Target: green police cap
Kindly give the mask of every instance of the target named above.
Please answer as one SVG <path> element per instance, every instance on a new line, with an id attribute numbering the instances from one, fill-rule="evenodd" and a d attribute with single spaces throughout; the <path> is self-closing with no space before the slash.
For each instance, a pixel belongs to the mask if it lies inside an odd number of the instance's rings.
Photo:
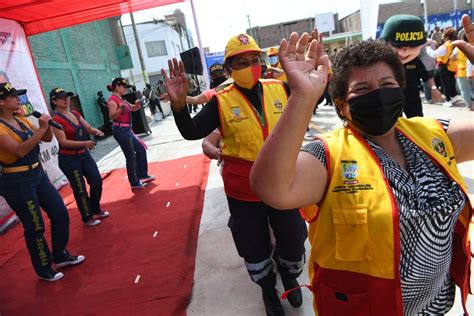
<path id="1" fill-rule="evenodd" d="M 416 16 L 402 14 L 404 15 L 395 15 L 386 20 L 381 36 L 381 38 L 395 46 L 401 47 L 405 46 L 412 47 L 420 46 L 427 42 L 424 30 L 424 25 L 422 19 Z"/>

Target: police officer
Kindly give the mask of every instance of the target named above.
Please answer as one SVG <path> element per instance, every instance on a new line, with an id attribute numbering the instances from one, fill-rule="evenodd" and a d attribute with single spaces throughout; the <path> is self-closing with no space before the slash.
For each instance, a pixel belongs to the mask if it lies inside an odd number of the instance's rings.
<path id="1" fill-rule="evenodd" d="M 26 90 L 17 90 L 8 83 L 0 83 L 0 161 L 3 171 L 0 182 L 0 193 L 16 213 L 23 225 L 26 243 L 34 270 L 40 279 L 50 281 L 56 281 L 64 277 L 63 273 L 53 270 L 52 266 L 53 262 L 56 268 L 79 264 L 86 258 L 82 255 L 72 256 L 66 249 L 69 238 L 69 219 L 67 210 L 61 197 L 49 180 L 42 167 L 39 160 L 39 141 L 51 142 L 53 134 L 48 124 L 49 116 L 44 115 L 39 118 L 39 128 L 34 127 L 29 120 L 16 114 L 22 108 L 18 96 L 26 93 Z M 51 232 L 52 254 L 44 237 L 45 228 L 40 207 L 47 213 L 51 223 Z"/>
<path id="2" fill-rule="evenodd" d="M 131 125 L 132 121 L 131 116 L 131 111 L 138 111 L 141 106 L 139 99 L 133 105 L 126 101 L 123 97 L 131 86 L 124 78 L 115 78 L 110 85 L 106 86 L 113 94 L 109 97 L 108 104 L 110 118 L 113 120 L 113 135 L 119 144 L 123 152 L 126 159 L 126 164 L 128 179 L 132 189 L 141 189 L 146 187 L 149 181 L 155 180 L 154 176 L 148 174 L 148 170 L 146 150 L 145 144 L 132 132 Z"/>
<path id="3" fill-rule="evenodd" d="M 424 65 L 418 57 L 422 46 L 426 41 L 423 22 L 419 17 L 404 14 L 402 15 L 395 15 L 386 20 L 381 36 L 382 39 L 389 43 L 398 54 L 405 69 L 405 75 L 406 85 L 404 89 L 405 105 L 403 111 L 407 118 L 418 116 L 423 116 L 423 111 L 419 87 L 421 79 L 429 85 L 432 89 L 432 99 L 435 101 L 441 101 L 441 94 L 436 86 L 432 76 L 426 69 Z"/>
<path id="4" fill-rule="evenodd" d="M 93 135 L 101 137 L 104 135 L 102 131 L 94 128 L 76 111 L 71 111 L 69 107 L 70 101 L 70 96 L 75 95 L 71 92 L 67 92 L 63 89 L 58 87 L 51 90 L 49 95 L 51 108 L 55 111 L 53 120 L 62 125 L 63 130 L 55 129 L 53 131 L 59 143 L 59 154 L 58 156 L 59 166 L 69 181 L 84 225 L 89 226 L 95 226 L 102 222 L 98 219 L 94 219 L 94 215 L 104 218 L 108 217 L 110 213 L 100 208 L 100 201 L 102 193 L 102 179 L 96 163 L 88 151 L 94 148 L 96 143 L 90 139 L 89 135 Z M 84 178 L 86 179 L 90 187 L 90 196 L 88 193 Z"/>
<path id="5" fill-rule="evenodd" d="M 267 315 L 285 315 L 275 288 L 276 276 L 273 270 L 272 253 L 273 249 L 268 225 L 272 227 L 276 241 L 276 251 L 273 256 L 276 261 L 285 290 L 297 289 L 289 293 L 288 298 L 291 306 L 298 307 L 302 304 L 302 294 L 296 279 L 303 269 L 305 248 L 304 243 L 307 236 L 306 226 L 297 209 L 288 210 L 283 212 L 266 205 L 251 191 L 248 177 L 254 161 L 266 138 L 278 120 L 286 105 L 289 93 L 288 85 L 280 80 L 260 79 L 261 69 L 261 50 L 253 38 L 246 34 L 240 34 L 229 39 L 225 51 L 224 68 L 235 82 L 214 96 L 193 119 L 184 106 L 189 85 L 185 75 L 183 63 L 175 60 L 168 60 L 170 79 L 164 69 L 162 70 L 176 123 L 184 139 L 200 139 L 211 133 L 215 128 L 219 128 L 222 139 L 223 181 L 231 215 L 229 224 L 238 253 L 245 260 L 245 264 L 252 281 L 258 284 L 262 289 L 262 294 Z"/>

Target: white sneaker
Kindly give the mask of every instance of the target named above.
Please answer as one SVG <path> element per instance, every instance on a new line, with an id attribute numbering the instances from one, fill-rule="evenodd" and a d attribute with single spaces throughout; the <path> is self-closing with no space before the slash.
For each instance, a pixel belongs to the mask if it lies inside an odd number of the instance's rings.
<path id="1" fill-rule="evenodd" d="M 101 222 L 101 220 L 97 219 L 91 219 L 87 222 L 84 222 L 84 225 L 87 226 L 95 226 L 100 224 Z"/>
<path id="2" fill-rule="evenodd" d="M 461 96 L 459 95 L 455 95 L 457 96 L 452 97 L 451 101 L 453 104 L 459 102 L 461 102 L 461 100 L 464 104 L 464 102 Z"/>
<path id="3" fill-rule="evenodd" d="M 454 105 L 452 101 L 446 101 L 443 103 L 443 107 L 448 107 L 448 108 L 453 106 Z"/>

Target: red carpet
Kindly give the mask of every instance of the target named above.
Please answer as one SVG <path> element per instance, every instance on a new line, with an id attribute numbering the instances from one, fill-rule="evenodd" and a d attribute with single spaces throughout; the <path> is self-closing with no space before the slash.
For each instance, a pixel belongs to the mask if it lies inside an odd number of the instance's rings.
<path id="1" fill-rule="evenodd" d="M 201 154 L 175 160 L 149 164 L 150 173 L 158 178 L 146 188 L 134 194 L 130 190 L 125 170 L 114 170 L 104 178 L 102 206 L 112 214 L 96 227 L 86 227 L 82 225 L 70 188 L 66 187 L 60 191 L 68 207 L 71 221 L 69 249 L 74 254 L 85 254 L 86 261 L 78 266 L 61 269 L 65 276 L 62 280 L 54 283 L 39 281 L 33 271 L 23 238 L 23 231 L 20 224 L 0 238 L 0 315 L 174 315 L 185 315 L 192 290 L 197 240 L 210 161 Z M 47 228 L 47 239 L 50 240 L 47 216 L 43 213 Z"/>

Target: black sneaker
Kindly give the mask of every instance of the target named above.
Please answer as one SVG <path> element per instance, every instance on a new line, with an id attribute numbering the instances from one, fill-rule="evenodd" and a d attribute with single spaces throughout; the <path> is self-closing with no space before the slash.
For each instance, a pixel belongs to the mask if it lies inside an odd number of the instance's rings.
<path id="1" fill-rule="evenodd" d="M 76 265 L 80 263 L 85 260 L 85 256 L 81 255 L 77 256 L 73 256 L 68 253 L 67 253 L 63 259 L 61 261 L 57 262 L 55 260 L 55 266 L 56 268 L 60 268 L 71 265 Z"/>
<path id="2" fill-rule="evenodd" d="M 287 298 L 290 304 L 295 308 L 297 308 L 301 306 L 303 302 L 302 292 L 299 284 L 297 280 L 295 279 L 290 279 L 286 280 L 282 278 L 282 281 L 285 291 L 291 290 L 292 291 L 287 294 Z"/>
<path id="3" fill-rule="evenodd" d="M 57 272 L 50 268 L 45 273 L 39 274 L 38 273 L 38 278 L 45 281 L 54 282 L 59 280 L 64 277 L 64 274 L 60 272 Z"/>
<path id="4" fill-rule="evenodd" d="M 267 291 L 263 292 L 263 298 L 266 314 L 268 316 L 284 316 L 285 312 L 282 306 L 276 290 L 272 290 L 274 291 Z"/>

